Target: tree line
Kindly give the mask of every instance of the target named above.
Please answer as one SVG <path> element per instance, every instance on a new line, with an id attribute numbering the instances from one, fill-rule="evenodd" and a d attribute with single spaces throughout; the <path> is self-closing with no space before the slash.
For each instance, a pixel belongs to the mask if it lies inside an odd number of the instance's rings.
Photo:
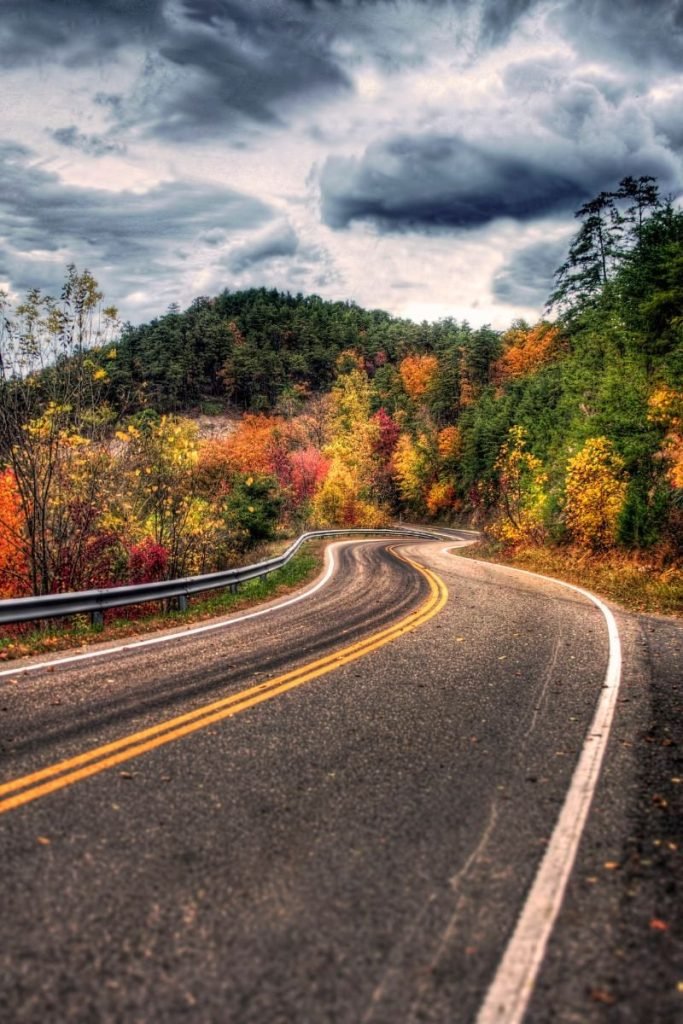
<path id="1" fill-rule="evenodd" d="M 121 325 L 90 274 L 70 267 L 59 300 L 32 291 L 15 307 L 4 298 L 0 334 L 0 593 L 6 596 L 156 578 L 222 567 L 240 558 L 249 544 L 308 525 L 381 525 L 397 515 L 483 523 L 505 544 L 575 544 L 594 550 L 655 547 L 665 561 L 680 558 L 683 517 L 683 213 L 660 195 L 654 178 L 624 178 L 612 193 L 602 193 L 576 212 L 580 225 L 557 276 L 546 318 L 532 325 L 518 320 L 504 332 L 447 319 L 419 324 L 355 305 L 259 289 L 197 299 L 184 313 L 175 307 L 146 325 Z M 241 415 L 236 430 L 216 440 L 201 438 L 192 414 L 227 411 Z"/>

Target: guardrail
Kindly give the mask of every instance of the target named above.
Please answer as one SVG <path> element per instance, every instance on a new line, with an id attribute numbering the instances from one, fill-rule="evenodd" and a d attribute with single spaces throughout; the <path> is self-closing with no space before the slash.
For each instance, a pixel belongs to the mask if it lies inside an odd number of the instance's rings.
<path id="1" fill-rule="evenodd" d="M 305 533 L 295 540 L 283 554 L 245 567 L 166 581 L 8 600 L 0 600 L 0 625 L 4 625 L 62 617 L 78 614 L 89 614 L 93 624 L 102 624 L 105 611 L 112 608 L 163 600 L 177 600 L 179 609 L 186 610 L 189 595 L 227 587 L 236 590 L 240 583 L 259 577 L 281 568 L 295 555 L 304 543 L 314 539 L 361 535 L 376 536 L 416 537 L 426 539 L 440 539 L 438 533 L 417 529 L 367 529 L 314 531 Z"/>

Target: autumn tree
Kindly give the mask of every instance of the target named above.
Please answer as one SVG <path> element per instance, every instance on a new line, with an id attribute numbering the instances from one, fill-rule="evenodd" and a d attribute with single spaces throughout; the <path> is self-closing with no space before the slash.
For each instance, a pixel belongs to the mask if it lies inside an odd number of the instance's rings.
<path id="1" fill-rule="evenodd" d="M 567 528 L 578 543 L 591 549 L 606 549 L 616 542 L 619 517 L 623 507 L 627 486 L 623 476 L 623 461 L 615 450 L 611 441 L 604 437 L 595 437 L 588 440 L 580 451 L 567 462 L 564 515 Z"/>
<path id="2" fill-rule="evenodd" d="M 313 502 L 313 516 L 322 525 L 331 525 L 336 521 L 341 525 L 372 526 L 387 522 L 387 510 L 383 507 L 377 485 L 375 457 L 380 436 L 380 424 L 371 414 L 372 389 L 367 375 L 352 352 L 344 355 L 344 372 L 339 376 L 331 394 L 328 431 L 331 439 L 324 449 L 324 454 L 330 461 L 329 470 Z"/>
<path id="3" fill-rule="evenodd" d="M 0 295 L 0 462 L 12 470 L 20 505 L 29 589 L 34 594 L 51 593 L 64 579 L 63 563 L 55 549 L 65 511 L 64 484 L 77 446 L 100 439 L 112 416 L 102 396 L 108 375 L 107 361 L 116 354 L 107 348 L 118 325 L 115 308 L 102 308 L 102 296 L 92 275 L 69 266 L 60 298 L 56 300 L 33 288 L 14 309 L 4 294 Z M 75 549 L 77 558 L 85 550 L 82 544 Z"/>
<path id="4" fill-rule="evenodd" d="M 560 332 L 557 326 L 543 320 L 531 327 L 522 321 L 518 321 L 502 337 L 503 353 L 493 366 L 493 380 L 499 384 L 504 384 L 508 381 L 521 378 L 535 371 L 556 357 L 559 349 Z"/>
<path id="5" fill-rule="evenodd" d="M 419 514 L 424 511 L 428 490 L 435 481 L 437 466 L 437 459 L 433 437 L 422 431 L 416 438 L 406 432 L 399 437 L 393 461 L 394 473 L 401 498 L 411 511 Z"/>
<path id="6" fill-rule="evenodd" d="M 124 501 L 120 508 L 121 521 L 139 544 L 148 538 L 167 552 L 166 569 L 169 578 L 205 570 L 220 553 L 222 523 L 215 509 L 202 491 L 197 470 L 199 442 L 196 424 L 188 419 L 165 415 L 139 424 L 129 423 L 126 429 L 117 432 L 117 439 L 124 447 L 123 459 L 125 468 Z"/>
<path id="7" fill-rule="evenodd" d="M 0 473 L 0 598 L 6 598 L 25 594 L 27 583 L 25 537 L 20 498 L 12 470 L 6 469 Z"/>
<path id="8" fill-rule="evenodd" d="M 424 398 L 438 371 L 438 360 L 436 356 L 429 354 L 414 354 L 404 357 L 399 366 L 399 371 L 406 393 L 414 401 Z"/>
<path id="9" fill-rule="evenodd" d="M 546 534 L 545 518 L 548 500 L 547 477 L 540 460 L 529 451 L 526 431 L 520 426 L 513 426 L 509 431 L 507 440 L 501 449 L 496 465 L 498 476 L 498 501 L 499 515 L 493 529 L 494 534 L 507 543 L 542 542 Z"/>

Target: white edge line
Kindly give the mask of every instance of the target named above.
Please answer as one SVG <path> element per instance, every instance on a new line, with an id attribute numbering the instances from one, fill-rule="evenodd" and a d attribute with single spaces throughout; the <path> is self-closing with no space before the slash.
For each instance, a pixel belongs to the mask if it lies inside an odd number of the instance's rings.
<path id="1" fill-rule="evenodd" d="M 588 591 L 560 580 L 518 569 L 510 570 L 565 587 L 588 599 L 599 609 L 606 621 L 609 641 L 609 658 L 598 704 L 560 814 L 516 926 L 476 1019 L 476 1024 L 521 1024 L 529 1003 L 548 942 L 561 907 L 598 780 L 608 740 L 620 685 L 622 656 L 620 639 L 616 621 L 611 611 L 599 598 Z"/>
<path id="2" fill-rule="evenodd" d="M 47 661 L 25 665 L 18 664 L 13 668 L 0 671 L 0 678 L 8 676 L 18 676 L 44 669 L 112 655 L 168 642 L 180 640 L 190 636 L 197 635 L 226 628 L 248 620 L 263 616 L 300 602 L 312 596 L 328 583 L 334 571 L 336 563 L 335 555 L 337 547 L 350 541 L 341 541 L 327 547 L 325 553 L 325 560 L 328 564 L 323 576 L 311 587 L 290 598 L 257 610 L 209 624 L 180 630 L 169 634 L 152 636 L 145 639 Z M 370 540 L 360 539 L 353 543 L 368 543 Z"/>

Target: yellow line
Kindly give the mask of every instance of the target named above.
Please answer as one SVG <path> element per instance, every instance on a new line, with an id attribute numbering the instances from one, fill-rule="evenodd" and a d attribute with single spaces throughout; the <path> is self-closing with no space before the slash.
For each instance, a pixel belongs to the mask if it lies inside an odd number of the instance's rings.
<path id="1" fill-rule="evenodd" d="M 227 718 L 323 675 L 368 654 L 421 625 L 437 614 L 445 604 L 448 594 L 445 584 L 438 576 L 404 556 L 396 555 L 420 572 L 429 582 L 430 596 L 422 606 L 397 623 L 371 636 L 266 682 L 250 688 L 81 754 L 0 785 L 0 796 L 15 793 L 0 801 L 0 814 L 51 793 Z"/>

